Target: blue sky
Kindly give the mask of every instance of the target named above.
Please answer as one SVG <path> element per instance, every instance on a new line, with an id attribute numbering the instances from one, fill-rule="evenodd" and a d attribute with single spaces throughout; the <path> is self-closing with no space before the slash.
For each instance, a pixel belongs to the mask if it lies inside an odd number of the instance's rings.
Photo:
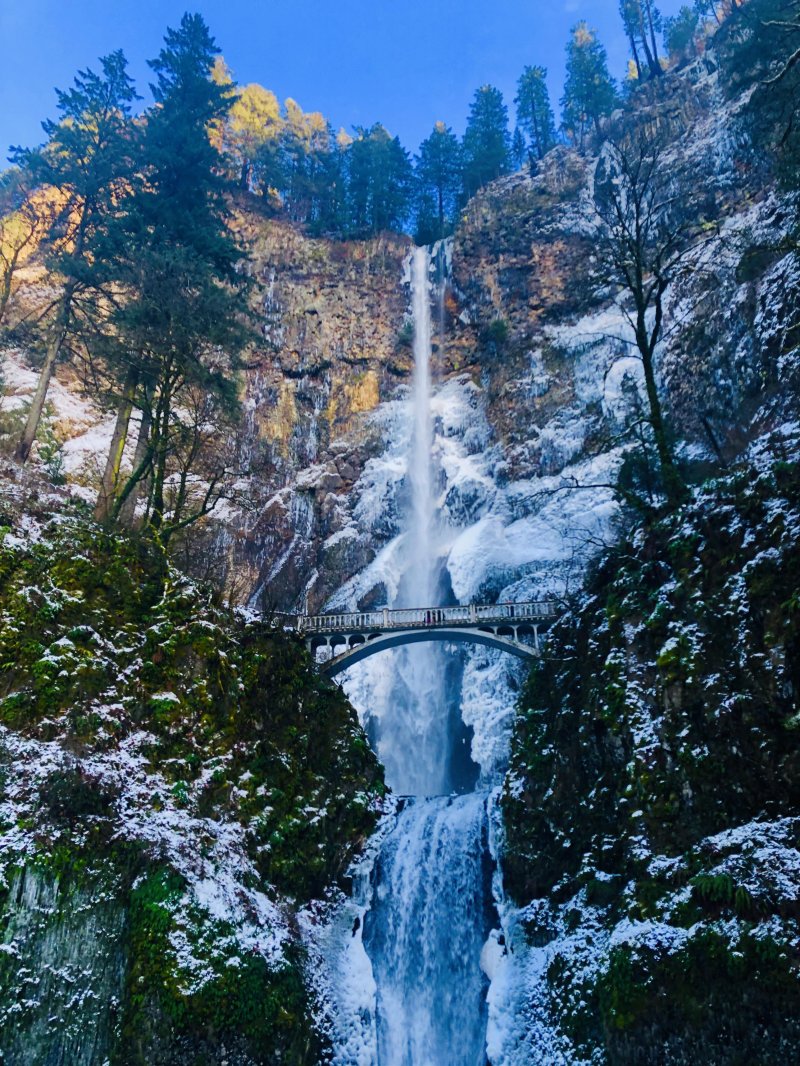
<path id="1" fill-rule="evenodd" d="M 562 95 L 564 48 L 570 26 L 583 17 L 597 28 L 608 51 L 611 71 L 618 78 L 624 73 L 628 49 L 620 25 L 616 0 L 195 0 L 36 0 L 0 0 L 0 162 L 9 144 L 35 144 L 41 140 L 40 120 L 55 116 L 54 86 L 67 87 L 78 68 L 95 65 L 98 56 L 122 46 L 141 94 L 147 97 L 148 59 L 157 54 L 166 25 L 175 25 L 187 8 L 202 12 L 238 82 L 259 81 L 281 97 L 292 96 L 307 110 L 322 110 L 337 128 L 381 121 L 413 151 L 440 118 L 462 133 L 472 93 L 487 81 L 502 90 L 511 109 L 517 77 L 527 63 L 547 66 L 554 102 Z M 682 0 L 660 0 L 663 13 L 675 13 Z"/>

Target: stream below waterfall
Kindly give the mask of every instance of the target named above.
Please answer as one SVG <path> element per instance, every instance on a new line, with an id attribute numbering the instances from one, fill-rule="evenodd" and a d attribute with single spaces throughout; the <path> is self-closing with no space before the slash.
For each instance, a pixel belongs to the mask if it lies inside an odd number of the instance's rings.
<path id="1" fill-rule="evenodd" d="M 404 797 L 362 883 L 362 966 L 370 972 L 371 1010 L 361 1009 L 362 1018 L 369 1013 L 370 1047 L 353 1051 L 342 1045 L 334 1061 L 343 1066 L 486 1066 L 487 979 L 481 967 L 481 952 L 496 919 L 492 895 L 493 862 L 489 845 L 489 790 L 475 791 L 479 771 L 468 756 L 467 731 L 461 719 L 461 659 L 440 644 L 422 642 L 386 654 L 386 684 L 381 712 L 363 714 L 370 738 L 386 768 L 386 779 L 394 794 Z M 414 331 L 414 380 L 410 399 L 406 494 L 400 518 L 403 538 L 402 569 L 392 607 L 440 606 L 447 594 L 442 572 L 443 521 L 437 502 L 441 479 L 436 461 L 432 420 L 431 257 L 427 248 L 417 248 L 411 258 L 411 284 Z"/>

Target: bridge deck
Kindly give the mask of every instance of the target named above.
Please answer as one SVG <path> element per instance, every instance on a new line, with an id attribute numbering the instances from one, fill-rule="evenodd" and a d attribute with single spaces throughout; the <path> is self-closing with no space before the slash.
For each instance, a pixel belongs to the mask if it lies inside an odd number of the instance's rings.
<path id="1" fill-rule="evenodd" d="M 355 630 L 383 632 L 421 627 L 473 627 L 483 625 L 509 625 L 518 626 L 526 622 L 539 623 L 553 620 L 557 614 L 557 605 L 551 601 L 406 609 L 300 616 L 297 620 L 297 628 L 306 633 L 334 634 L 350 632 Z"/>

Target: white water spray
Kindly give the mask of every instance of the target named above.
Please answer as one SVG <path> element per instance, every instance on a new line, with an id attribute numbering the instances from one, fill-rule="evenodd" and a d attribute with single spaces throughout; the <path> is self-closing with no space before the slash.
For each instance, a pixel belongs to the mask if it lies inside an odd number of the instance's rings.
<path id="1" fill-rule="evenodd" d="M 485 1066 L 486 980 L 480 968 L 480 951 L 491 925 L 491 882 L 487 846 L 486 795 L 476 793 L 455 797 L 445 795 L 454 787 L 453 752 L 459 736 L 458 667 L 439 644 L 423 643 L 399 649 L 392 664 L 395 678 L 390 703 L 381 720 L 379 751 L 387 769 L 387 780 L 396 792 L 422 797 L 401 811 L 376 863 L 374 898 L 364 921 L 364 945 L 372 965 L 376 988 L 376 1066 Z M 436 495 L 438 477 L 431 412 L 431 318 L 428 249 L 414 251 L 411 273 L 414 323 L 414 377 L 412 399 L 412 428 L 408 456 L 409 503 L 404 538 L 405 565 L 395 606 L 436 608 L 441 602 L 440 553 L 441 534 Z M 448 693 L 448 681 L 455 678 L 456 691 Z"/>

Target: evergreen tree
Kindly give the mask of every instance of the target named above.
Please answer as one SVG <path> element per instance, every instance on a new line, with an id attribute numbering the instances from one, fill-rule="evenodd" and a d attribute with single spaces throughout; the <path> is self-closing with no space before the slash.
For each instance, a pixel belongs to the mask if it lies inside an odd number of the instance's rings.
<path id="1" fill-rule="evenodd" d="M 699 23 L 699 17 L 696 10 L 684 5 L 680 9 L 677 15 L 664 20 L 664 37 L 667 49 L 672 58 L 679 61 L 696 53 L 695 41 Z"/>
<path id="2" fill-rule="evenodd" d="M 550 101 L 546 80 L 547 72 L 545 68 L 540 66 L 533 67 L 527 66 L 520 77 L 515 101 L 519 125 L 527 133 L 532 157 L 540 160 L 555 143 L 556 137 L 555 120 Z"/>
<path id="3" fill-rule="evenodd" d="M 589 28 L 586 22 L 580 22 L 573 28 L 567 48 L 566 80 L 562 104 L 563 119 L 565 130 L 583 152 L 587 133 L 593 128 L 599 137 L 601 118 L 611 113 L 617 102 L 617 92 L 608 71 L 606 51 L 598 40 L 595 31 Z"/>
<path id="4" fill-rule="evenodd" d="M 463 184 L 463 160 L 461 146 L 454 132 L 442 122 L 437 122 L 431 134 L 420 146 L 415 169 L 419 203 L 418 207 L 417 238 L 424 244 L 441 238 L 452 230 Z"/>
<path id="5" fill-rule="evenodd" d="M 644 71 L 640 56 L 644 54 L 650 78 L 658 77 L 663 73 L 657 48 L 657 33 L 661 30 L 662 22 L 660 13 L 652 0 L 619 0 L 619 10 L 637 70 L 638 78 L 642 78 Z"/>
<path id="6" fill-rule="evenodd" d="M 186 14 L 177 30 L 168 29 L 163 50 L 150 65 L 157 77 L 151 88 L 155 105 L 148 111 L 141 137 L 141 180 L 126 204 L 113 237 L 117 246 L 116 279 L 131 296 L 117 307 L 113 320 L 118 346 L 128 368 L 121 397 L 115 439 L 97 509 L 98 518 L 118 513 L 137 484 L 147 476 L 150 487 L 149 522 L 166 543 L 173 532 L 214 505 L 213 494 L 205 497 L 197 511 L 187 513 L 187 473 L 182 469 L 180 487 L 168 518 L 165 494 L 169 459 L 185 450 L 187 427 L 180 414 L 183 397 L 200 388 L 205 401 L 215 397 L 219 409 L 229 411 L 236 403 L 232 374 L 238 354 L 248 340 L 245 278 L 238 268 L 242 255 L 227 226 L 226 181 L 220 170 L 218 154 L 209 137 L 209 130 L 225 118 L 230 101 L 226 90 L 209 76 L 217 48 L 201 16 Z M 148 438 L 141 460 L 121 492 L 116 480 L 132 405 L 137 397 L 139 406 L 148 406 Z M 206 476 L 212 494 L 216 479 Z"/>
<path id="7" fill-rule="evenodd" d="M 100 59 L 101 74 L 88 70 L 79 72 L 71 89 L 57 92 L 59 120 L 42 123 L 49 140 L 42 149 L 12 149 L 13 161 L 30 174 L 35 184 L 52 188 L 58 195 L 59 209 L 52 217 L 44 240 L 49 250 L 45 261 L 50 274 L 63 283 L 49 326 L 46 353 L 27 421 L 15 455 L 21 463 L 27 460 L 34 441 L 55 367 L 69 337 L 81 334 L 96 312 L 96 302 L 88 297 L 98 284 L 106 231 L 120 201 L 126 196 L 131 178 L 130 137 L 131 131 L 130 108 L 136 96 L 121 50 Z"/>
<path id="8" fill-rule="evenodd" d="M 323 115 L 318 112 L 305 113 L 295 101 L 290 98 L 286 101 L 286 113 L 280 141 L 281 162 L 280 169 L 282 184 L 279 188 L 284 209 L 291 219 L 308 224 L 313 223 L 320 218 L 320 200 L 325 197 L 324 184 L 331 172 L 328 166 L 332 138 L 330 128 Z"/>
<path id="9" fill-rule="evenodd" d="M 323 233 L 333 236 L 342 234 L 346 228 L 347 195 L 345 158 L 347 149 L 340 144 L 339 140 L 328 126 L 328 150 L 316 153 L 314 161 L 315 205 L 310 227 L 313 233 Z"/>
<path id="10" fill-rule="evenodd" d="M 484 85 L 476 91 L 470 110 L 463 142 L 464 158 L 465 191 L 469 197 L 489 182 L 509 172 L 511 165 L 511 140 L 508 125 L 508 113 L 501 91 L 489 85 Z"/>
<path id="11" fill-rule="evenodd" d="M 351 232 L 356 236 L 372 235 L 385 230 L 402 230 L 407 218 L 413 186 L 413 171 L 409 156 L 397 137 L 393 138 L 379 122 L 369 128 L 357 127 L 357 135 L 347 151 L 348 163 L 349 220 Z"/>

